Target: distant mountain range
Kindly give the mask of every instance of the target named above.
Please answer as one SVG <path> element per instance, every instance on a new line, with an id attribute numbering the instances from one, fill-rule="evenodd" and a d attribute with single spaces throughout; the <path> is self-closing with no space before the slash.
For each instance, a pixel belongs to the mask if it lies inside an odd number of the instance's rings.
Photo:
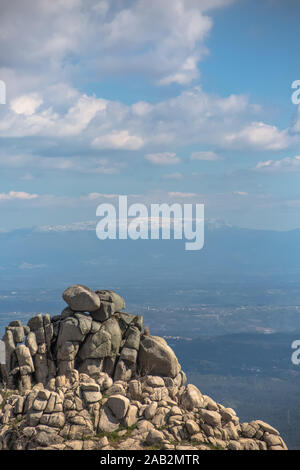
<path id="1" fill-rule="evenodd" d="M 80 278 L 88 282 L 96 278 L 104 280 L 106 285 L 112 280 L 118 282 L 124 279 L 130 283 L 144 284 L 150 282 L 180 283 L 198 280 L 200 284 L 223 280 L 243 280 L 247 281 L 273 279 L 280 281 L 297 280 L 300 272 L 300 229 L 284 232 L 253 230 L 234 227 L 215 221 L 206 224 L 204 249 L 197 251 L 184 251 L 184 240 L 109 240 L 101 241 L 95 236 L 95 223 L 91 221 L 71 225 L 51 227 L 39 227 L 31 229 L 19 229 L 8 232 L 0 232 L 0 274 L 2 287 L 12 288 L 17 283 L 21 283 L 25 287 L 61 286 L 61 282 L 72 283 Z"/>

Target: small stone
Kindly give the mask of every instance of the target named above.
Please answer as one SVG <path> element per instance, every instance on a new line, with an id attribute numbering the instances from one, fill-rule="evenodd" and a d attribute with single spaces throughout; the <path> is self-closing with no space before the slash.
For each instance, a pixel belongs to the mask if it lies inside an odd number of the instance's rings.
<path id="1" fill-rule="evenodd" d="M 154 430 L 150 430 L 146 438 L 146 443 L 149 445 L 158 444 L 164 441 L 164 437 L 163 433 L 157 430 L 153 429 Z"/>

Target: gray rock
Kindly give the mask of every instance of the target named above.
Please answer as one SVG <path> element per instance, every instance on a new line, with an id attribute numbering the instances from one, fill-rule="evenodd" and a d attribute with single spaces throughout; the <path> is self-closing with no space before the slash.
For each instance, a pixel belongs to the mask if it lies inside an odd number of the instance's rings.
<path id="1" fill-rule="evenodd" d="M 82 382 L 80 385 L 81 390 L 86 391 L 92 391 L 99 392 L 100 390 L 100 386 L 98 384 L 91 382 Z"/>
<path id="2" fill-rule="evenodd" d="M 257 423 L 262 430 L 271 434 L 279 435 L 279 434 L 278 430 L 274 428 L 270 425 L 266 423 L 265 422 L 260 420 L 256 420 L 255 422 Z"/>
<path id="3" fill-rule="evenodd" d="M 73 317 L 68 317 L 60 323 L 60 328 L 57 343 L 57 349 L 58 349 L 63 346 L 65 342 L 81 342 L 85 339 L 85 335 L 82 332 L 79 326 L 79 322 L 77 318 Z"/>
<path id="4" fill-rule="evenodd" d="M 209 396 L 203 395 L 204 403 L 204 407 L 208 409 L 209 410 L 214 411 L 218 411 L 218 406 L 216 402 L 211 398 Z"/>
<path id="5" fill-rule="evenodd" d="M 133 371 L 135 370 L 135 364 L 133 363 L 129 363 L 124 361 L 120 358 L 116 366 L 114 376 L 114 380 L 121 380 L 127 382 L 131 379 Z"/>
<path id="6" fill-rule="evenodd" d="M 124 419 L 124 426 L 126 427 L 130 427 L 136 424 L 138 420 L 138 407 L 130 404 L 126 415 Z"/>
<path id="7" fill-rule="evenodd" d="M 121 329 L 125 333 L 130 325 L 135 326 L 136 326 L 137 316 L 133 314 L 121 312 L 122 313 L 118 313 L 118 317 Z"/>
<path id="8" fill-rule="evenodd" d="M 109 407 L 108 407 L 106 403 L 101 409 L 100 411 L 98 427 L 98 432 L 100 431 L 107 432 L 111 432 L 116 431 L 119 427 L 120 423 L 119 421 L 113 414 Z"/>
<path id="9" fill-rule="evenodd" d="M 101 328 L 95 333 L 88 336 L 80 349 L 79 353 L 79 357 L 83 360 L 87 358 L 104 358 L 108 356 L 115 356 L 119 351 L 121 343 L 122 337 L 120 328 L 118 322 L 115 318 L 110 318 L 102 324 Z"/>
<path id="10" fill-rule="evenodd" d="M 276 435 L 272 434 L 270 434 L 266 432 L 264 436 L 264 440 L 268 446 L 268 447 L 275 446 L 282 446 L 282 443 L 280 437 Z"/>
<path id="11" fill-rule="evenodd" d="M 250 424 L 248 423 L 242 423 L 241 425 L 242 435 L 246 438 L 253 438 L 255 435 L 257 431 L 257 429 Z"/>
<path id="12" fill-rule="evenodd" d="M 120 394 L 125 395 L 125 390 L 123 386 L 121 384 L 115 383 L 105 391 L 105 394 L 108 396 L 116 395 Z"/>
<path id="13" fill-rule="evenodd" d="M 83 394 L 84 400 L 89 404 L 95 403 L 100 401 L 102 397 L 102 393 L 101 395 L 100 391 L 84 391 Z"/>
<path id="14" fill-rule="evenodd" d="M 80 285 L 72 285 L 63 292 L 63 298 L 65 301 L 73 311 L 86 312 L 92 312 L 100 308 L 100 299 L 98 295 L 86 286 Z"/>
<path id="15" fill-rule="evenodd" d="M 125 344 L 124 346 L 128 348 L 135 349 L 138 351 L 140 346 L 140 341 L 141 335 L 140 331 L 136 326 L 132 325 L 130 325 L 126 332 L 125 337 Z"/>
<path id="16" fill-rule="evenodd" d="M 58 413 L 44 414 L 42 416 L 39 421 L 41 425 L 42 424 L 52 427 L 57 428 L 63 428 L 63 427 L 65 423 L 65 416 L 63 412 L 56 412 Z"/>
<path id="17" fill-rule="evenodd" d="M 57 359 L 60 361 L 69 361 L 74 360 L 79 349 L 79 347 L 80 343 L 78 342 L 64 341 L 66 342 L 59 342 L 57 346 L 58 347 L 57 354 Z"/>
<path id="18" fill-rule="evenodd" d="M 114 395 L 109 397 L 106 403 L 109 408 L 117 419 L 120 420 L 125 417 L 126 414 L 129 406 L 130 402 L 128 398 L 122 395 Z"/>
<path id="19" fill-rule="evenodd" d="M 8 330 L 6 330 L 4 337 L 3 335 L 3 340 L 5 344 L 5 363 L 7 371 L 8 372 L 10 372 L 15 366 L 16 365 L 12 362 L 15 356 L 15 345 L 12 331 Z"/>
<path id="20" fill-rule="evenodd" d="M 90 332 L 92 324 L 92 317 L 88 314 L 79 313 L 75 313 L 74 316 L 78 321 L 78 326 L 81 333 L 81 334 L 85 336 Z"/>
<path id="21" fill-rule="evenodd" d="M 18 345 L 15 350 L 17 357 L 19 365 L 19 367 L 26 366 L 28 366 L 31 372 L 35 371 L 34 370 L 34 367 L 32 359 L 29 348 L 27 346 L 23 345 Z"/>
<path id="22" fill-rule="evenodd" d="M 96 293 L 99 297 L 101 301 L 105 301 L 107 302 L 114 303 L 115 312 L 116 311 L 120 312 L 121 311 L 125 308 L 125 302 L 123 298 L 118 294 L 113 291 L 109 290 L 96 290 Z"/>
<path id="23" fill-rule="evenodd" d="M 201 393 L 197 387 L 191 384 L 188 384 L 184 392 L 181 397 L 181 402 L 182 406 L 188 410 L 192 411 L 193 409 L 198 407 L 202 407 L 204 403 L 203 397 Z"/>
<path id="24" fill-rule="evenodd" d="M 164 439 L 164 435 L 162 432 L 155 429 L 151 430 L 150 430 L 146 438 L 146 443 L 149 445 L 153 445 L 161 443 Z"/>
<path id="25" fill-rule="evenodd" d="M 41 354 L 37 353 L 34 357 L 35 375 L 36 381 L 45 385 L 47 383 L 49 374 L 48 361 L 46 354 Z"/>
<path id="26" fill-rule="evenodd" d="M 144 411 L 144 415 L 147 420 L 150 420 L 155 416 L 158 406 L 157 402 L 154 402 L 152 403 L 146 407 Z"/>
<path id="27" fill-rule="evenodd" d="M 8 327 L 12 332 L 13 333 L 14 341 L 16 344 L 19 343 L 23 343 L 25 338 L 24 333 L 24 328 L 21 326 L 10 327 L 12 326 Z"/>
<path id="28" fill-rule="evenodd" d="M 228 445 L 228 450 L 238 451 L 241 450 L 241 446 L 239 442 L 237 441 L 231 440 Z"/>
<path id="29" fill-rule="evenodd" d="M 121 354 L 120 356 L 122 360 L 127 361 L 131 363 L 136 363 L 137 357 L 137 352 L 135 349 L 131 349 L 127 347 L 124 347 L 121 352 Z"/>
<path id="30" fill-rule="evenodd" d="M 186 421 L 186 428 L 189 434 L 189 435 L 193 435 L 199 433 L 200 431 L 200 429 L 198 425 L 195 421 L 190 419 Z"/>
<path id="31" fill-rule="evenodd" d="M 84 373 L 93 378 L 97 378 L 102 368 L 103 359 L 97 358 L 89 358 L 84 360 L 80 363 L 80 364 L 78 369 L 80 373 Z"/>
<path id="32" fill-rule="evenodd" d="M 131 380 L 128 384 L 128 391 L 127 393 L 128 397 L 132 399 L 133 400 L 140 400 L 142 397 L 143 396 L 142 389 L 140 381 L 136 380 Z"/>
<path id="33" fill-rule="evenodd" d="M 8 325 L 10 327 L 20 327 L 22 326 L 22 322 L 19 320 L 15 320 L 11 321 Z"/>
<path id="34" fill-rule="evenodd" d="M 150 376 L 150 374 L 147 378 L 146 382 L 148 386 L 155 388 L 158 387 L 164 387 L 165 385 L 165 383 L 162 377 L 156 376 Z"/>
<path id="35" fill-rule="evenodd" d="M 43 327 L 43 321 L 42 314 L 38 314 L 30 319 L 27 324 L 29 327 L 31 331 L 35 331 Z"/>
<path id="36" fill-rule="evenodd" d="M 221 417 L 219 413 L 215 411 L 212 411 L 203 409 L 200 413 L 202 419 L 210 426 L 216 427 L 221 425 Z"/>
<path id="37" fill-rule="evenodd" d="M 33 356 L 37 353 L 38 349 L 38 347 L 35 334 L 34 332 L 29 332 L 29 334 L 27 335 L 25 343 L 28 348 L 29 348 L 31 356 Z"/>
<path id="38" fill-rule="evenodd" d="M 176 377 L 180 370 L 180 366 L 176 357 L 172 349 L 169 347 L 164 339 L 156 336 L 149 336 L 142 336 L 138 357 L 138 364 L 142 375 L 155 375 L 169 377 L 173 378 Z"/>
<path id="39" fill-rule="evenodd" d="M 103 322 L 113 315 L 114 314 L 116 310 L 115 305 L 113 302 L 108 302 L 104 300 L 104 302 L 102 299 L 101 303 L 100 308 L 93 312 L 91 312 L 92 319 L 98 322 Z"/>
<path id="40" fill-rule="evenodd" d="M 221 408 L 219 411 L 220 414 L 222 418 L 222 421 L 224 421 L 224 423 L 230 422 L 235 415 L 236 417 L 236 413 L 230 408 Z"/>

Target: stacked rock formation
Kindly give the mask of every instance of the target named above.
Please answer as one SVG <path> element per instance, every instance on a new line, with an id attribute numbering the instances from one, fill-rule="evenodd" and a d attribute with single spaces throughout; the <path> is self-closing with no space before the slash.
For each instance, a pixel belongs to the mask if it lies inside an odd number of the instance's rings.
<path id="1" fill-rule="evenodd" d="M 283 450 L 286 446 L 278 431 L 268 424 L 258 420 L 240 424 L 235 411 L 214 402 L 210 397 L 203 395 L 193 384 L 186 385 L 186 378 L 174 353 L 163 338 L 150 335 L 143 327 L 142 317 L 124 312 L 125 302 L 117 293 L 107 290 L 93 291 L 83 285 L 75 285 L 68 288 L 62 295 L 68 305 L 59 316 L 38 315 L 30 319 L 25 327 L 18 321 L 11 322 L 6 329 L 3 339 L 6 347 L 6 365 L 0 370 L 0 449 L 143 449 L 147 448 L 180 449 Z"/>

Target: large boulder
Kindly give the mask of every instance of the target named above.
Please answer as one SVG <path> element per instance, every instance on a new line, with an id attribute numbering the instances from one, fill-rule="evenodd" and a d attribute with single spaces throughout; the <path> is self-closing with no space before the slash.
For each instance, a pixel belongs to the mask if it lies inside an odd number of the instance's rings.
<path id="1" fill-rule="evenodd" d="M 216 427 L 221 425 L 221 417 L 219 413 L 215 411 L 213 411 L 202 409 L 200 415 L 201 413 L 201 417 L 204 421 L 204 422 L 210 426 Z"/>
<path id="2" fill-rule="evenodd" d="M 98 432 L 108 432 L 110 433 L 115 431 L 119 428 L 120 424 L 120 422 L 112 412 L 110 408 L 109 408 L 107 404 L 106 404 L 100 409 L 100 413 L 98 427 Z"/>
<path id="3" fill-rule="evenodd" d="M 86 286 L 80 285 L 72 285 L 63 292 L 63 298 L 72 310 L 82 312 L 92 312 L 100 308 L 100 299 L 98 295 Z"/>
<path id="4" fill-rule="evenodd" d="M 123 298 L 118 294 L 113 291 L 109 290 L 96 290 L 96 293 L 102 301 L 111 302 L 109 303 L 114 303 L 115 311 L 122 311 L 125 307 L 125 302 Z"/>
<path id="5" fill-rule="evenodd" d="M 189 383 L 186 387 L 184 392 L 181 397 L 181 403 L 183 407 L 190 411 L 194 409 L 195 408 L 203 406 L 204 402 L 203 396 L 197 387 Z"/>
<path id="6" fill-rule="evenodd" d="M 99 297 L 100 301 L 100 308 L 91 313 L 94 320 L 101 322 L 103 322 L 106 320 L 116 312 L 122 311 L 125 307 L 125 301 L 121 296 L 114 292 L 110 290 L 97 290 L 96 293 Z"/>
<path id="7" fill-rule="evenodd" d="M 69 342 L 82 342 L 85 337 L 85 335 L 80 327 L 78 318 L 73 317 L 69 317 L 67 318 L 61 322 L 59 332 L 57 344 L 58 347 L 61 347 L 64 343 Z"/>
<path id="8" fill-rule="evenodd" d="M 126 414 L 130 403 L 129 399 L 122 395 L 118 394 L 116 395 L 110 396 L 107 401 L 107 405 L 110 409 L 115 417 L 120 420 L 125 417 Z"/>
<path id="9" fill-rule="evenodd" d="M 172 349 L 168 345 L 164 339 L 156 336 L 146 335 L 148 336 L 142 336 L 138 356 L 138 366 L 142 375 L 154 375 L 175 378 L 178 374 L 180 370 L 180 365 Z"/>
<path id="10" fill-rule="evenodd" d="M 79 352 L 79 356 L 82 361 L 88 358 L 98 358 L 113 357 L 118 354 L 122 339 L 122 335 L 117 319 L 112 317 L 103 323 L 100 329 L 95 333 L 88 336 L 84 342 Z"/>

